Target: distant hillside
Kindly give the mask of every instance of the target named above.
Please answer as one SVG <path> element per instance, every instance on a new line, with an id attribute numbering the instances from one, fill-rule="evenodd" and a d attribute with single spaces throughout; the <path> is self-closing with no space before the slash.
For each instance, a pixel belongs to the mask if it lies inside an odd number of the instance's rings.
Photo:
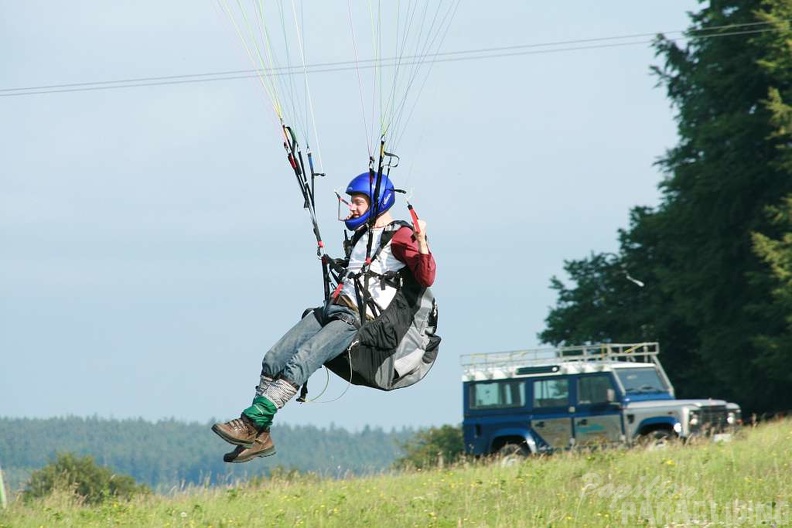
<path id="1" fill-rule="evenodd" d="M 210 431 L 210 424 L 186 423 L 173 420 L 151 422 L 140 419 L 118 420 L 73 417 L 44 419 L 16 419 L 0 417 L 0 463 L 8 489 L 18 491 L 25 483 L 31 472 L 53 461 L 57 452 L 65 452 L 92 456 L 96 462 L 133 477 L 157 490 L 163 490 L 195 484 L 213 484 L 263 475 L 276 468 L 318 473 L 329 477 L 375 473 L 388 468 L 401 454 L 399 446 L 414 434 L 414 430 L 404 429 L 387 433 L 378 428 L 366 428 L 356 434 L 340 428 L 321 429 L 311 426 L 278 425 L 272 432 L 278 452 L 275 456 L 242 464 L 225 464 L 221 456 L 232 447 Z"/>

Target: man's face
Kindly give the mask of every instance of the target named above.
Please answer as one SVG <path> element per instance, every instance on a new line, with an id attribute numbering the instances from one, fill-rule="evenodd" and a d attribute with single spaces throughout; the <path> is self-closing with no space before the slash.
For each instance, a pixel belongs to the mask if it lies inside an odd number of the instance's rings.
<path id="1" fill-rule="evenodd" d="M 369 208 L 369 200 L 367 196 L 362 194 L 352 194 L 349 204 L 350 212 L 349 218 L 358 218 L 366 213 Z"/>

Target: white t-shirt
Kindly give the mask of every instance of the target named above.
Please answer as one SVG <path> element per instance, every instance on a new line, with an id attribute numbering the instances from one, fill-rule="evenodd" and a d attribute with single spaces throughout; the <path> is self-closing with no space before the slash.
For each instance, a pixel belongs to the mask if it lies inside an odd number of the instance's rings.
<path id="1" fill-rule="evenodd" d="M 365 261 L 369 236 L 367 232 L 357 242 L 351 251 L 347 272 L 347 276 L 343 281 L 343 286 L 341 293 L 356 302 L 356 298 L 354 281 L 348 275 L 359 273 Z M 405 267 L 405 264 L 392 255 L 390 240 L 370 265 L 370 270 L 378 274 L 383 274 L 389 271 L 397 271 Z M 385 310 L 396 294 L 397 289 L 390 286 L 381 289 L 379 277 L 370 276 L 368 284 L 371 297 L 380 309 Z M 385 228 L 374 228 L 371 250 L 372 255 L 376 253 Z M 359 277 L 360 285 L 364 286 L 364 277 Z M 369 307 L 367 307 L 367 315 L 374 316 Z"/>

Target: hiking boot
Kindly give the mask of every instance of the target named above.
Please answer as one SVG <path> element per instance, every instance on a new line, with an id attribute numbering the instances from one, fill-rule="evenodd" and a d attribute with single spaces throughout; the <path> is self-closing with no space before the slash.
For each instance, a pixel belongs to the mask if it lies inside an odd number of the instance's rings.
<path id="1" fill-rule="evenodd" d="M 224 423 L 217 423 L 212 426 L 212 430 L 224 440 L 232 444 L 245 447 L 252 446 L 256 438 L 259 433 L 258 429 L 250 418 L 242 413 L 241 417 Z"/>
<path id="2" fill-rule="evenodd" d="M 269 429 L 265 429 L 256 436 L 252 445 L 247 447 L 239 445 L 231 452 L 225 454 L 223 458 L 224 462 L 231 463 L 240 463 L 247 462 L 258 457 L 265 457 L 275 455 L 276 451 L 274 443 L 271 437 Z"/>

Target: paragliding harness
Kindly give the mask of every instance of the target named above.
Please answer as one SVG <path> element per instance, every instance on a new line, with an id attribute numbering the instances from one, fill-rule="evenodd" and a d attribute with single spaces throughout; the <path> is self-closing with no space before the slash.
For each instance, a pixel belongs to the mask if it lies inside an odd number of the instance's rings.
<path id="1" fill-rule="evenodd" d="M 325 303 L 334 302 L 339 295 L 345 277 L 354 279 L 357 308 L 362 323 L 351 345 L 340 355 L 324 364 L 328 369 L 352 384 L 366 386 L 386 391 L 409 386 L 421 380 L 433 366 L 439 351 L 440 337 L 436 335 L 437 321 L 437 304 L 430 289 L 420 285 L 406 266 L 397 272 L 376 273 L 370 269 L 370 265 L 390 242 L 395 233 L 403 227 L 412 228 L 408 223 L 399 221 L 391 224 L 385 228 L 378 246 L 372 256 L 373 227 L 378 215 L 378 200 L 371 200 L 372 211 L 366 229 L 356 230 L 351 239 L 345 242 L 345 257 L 342 261 L 331 259 L 325 252 L 316 217 L 314 195 L 314 177 L 325 175 L 314 171 L 310 149 L 307 153 L 311 178 L 309 184 L 300 146 L 290 127 L 283 125 L 284 147 L 305 201 L 304 206 L 310 214 L 317 243 L 317 254 L 322 264 Z M 382 287 L 393 287 L 397 290 L 389 305 L 383 311 L 372 299 L 368 289 L 369 279 L 379 277 Z M 346 270 L 353 247 L 364 235 L 368 235 L 365 264 L 359 272 L 350 276 Z M 381 138 L 379 162 L 376 170 L 370 158 L 370 172 L 374 188 L 372 196 L 379 196 L 385 158 L 399 160 L 397 155 L 386 152 Z M 307 382 L 302 388 L 298 401 L 306 401 Z M 416 227 L 419 219 L 409 202 L 408 207 Z M 331 294 L 331 282 L 334 280 L 338 285 Z M 366 316 L 369 311 L 375 316 L 369 321 Z"/>
<path id="2" fill-rule="evenodd" d="M 342 354 L 324 364 L 328 369 L 353 384 L 366 386 L 387 391 L 412 385 L 423 378 L 433 366 L 437 356 L 441 339 L 436 333 L 438 312 L 436 301 L 430 289 L 419 284 L 407 266 L 397 271 L 380 274 L 365 268 L 359 273 L 346 276 L 354 281 L 357 299 L 357 307 L 362 323 L 351 345 Z M 378 277 L 382 288 L 391 287 L 396 289 L 395 295 L 388 306 L 383 310 L 377 305 L 364 285 L 372 277 Z M 396 221 L 385 227 L 378 247 L 370 260 L 376 260 L 398 230 L 404 228 L 412 229 L 408 222 Z M 355 233 L 347 247 L 347 263 L 353 247 L 365 234 L 365 229 Z M 376 315 L 368 321 L 365 315 L 368 311 Z"/>

